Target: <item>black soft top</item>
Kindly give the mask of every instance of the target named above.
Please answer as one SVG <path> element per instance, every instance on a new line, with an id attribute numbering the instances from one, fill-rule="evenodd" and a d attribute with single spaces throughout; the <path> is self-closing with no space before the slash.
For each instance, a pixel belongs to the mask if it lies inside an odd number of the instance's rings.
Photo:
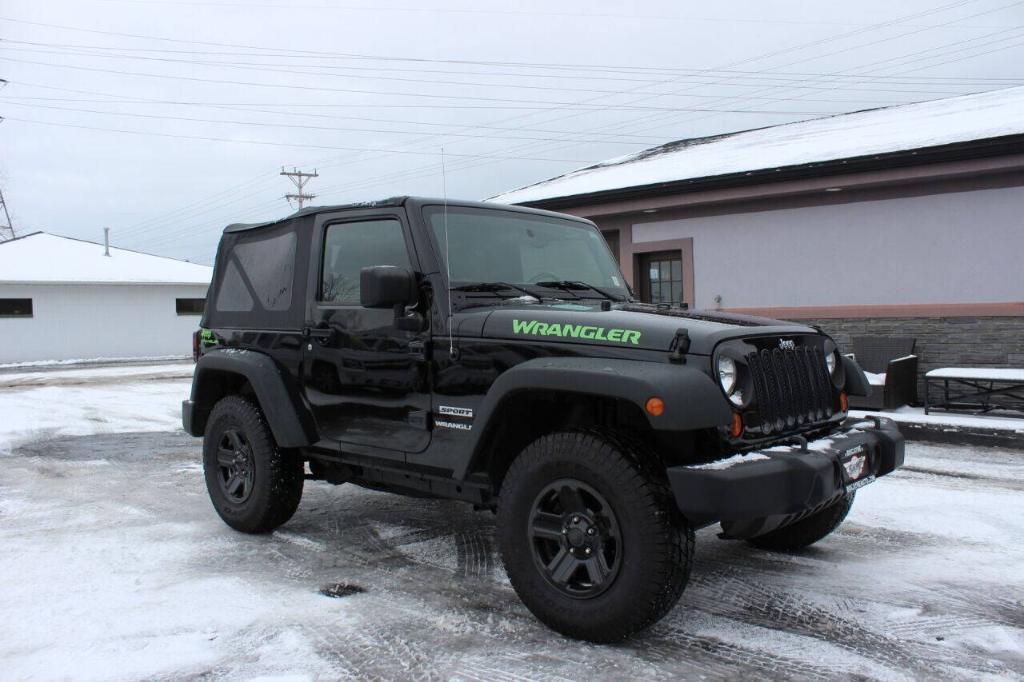
<path id="1" fill-rule="evenodd" d="M 444 205 L 534 214 L 592 224 L 584 219 L 537 209 L 499 204 L 405 196 L 399 196 L 376 201 L 304 208 L 286 217 L 259 223 L 228 225 L 224 230 L 214 264 L 214 273 L 202 323 L 202 327 L 262 330 L 279 330 L 298 329 L 304 324 L 306 296 L 310 280 L 312 238 L 317 215 L 342 213 L 349 211 L 402 206 L 411 217 L 424 207 Z"/>
<path id="2" fill-rule="evenodd" d="M 368 209 L 380 207 L 402 206 L 407 200 L 413 198 L 408 196 L 398 196 L 376 201 L 356 202 L 347 204 L 320 206 L 313 206 L 301 209 L 285 217 L 257 223 L 233 223 L 225 227 L 224 233 L 241 232 L 275 225 L 284 222 L 321 213 L 342 211 L 356 209 Z"/>
<path id="3" fill-rule="evenodd" d="M 497 210 L 504 210 L 569 219 L 585 222 L 590 222 L 575 216 L 529 207 L 505 204 L 403 195 L 378 200 L 335 205 L 313 206 L 301 209 L 285 217 L 257 223 L 233 223 L 225 227 L 224 233 L 233 233 L 269 227 L 297 219 L 322 213 L 329 213 L 387 207 L 403 206 L 407 204 L 413 204 L 419 207 L 429 205 L 442 205 L 446 203 L 450 206 L 468 207 Z"/>

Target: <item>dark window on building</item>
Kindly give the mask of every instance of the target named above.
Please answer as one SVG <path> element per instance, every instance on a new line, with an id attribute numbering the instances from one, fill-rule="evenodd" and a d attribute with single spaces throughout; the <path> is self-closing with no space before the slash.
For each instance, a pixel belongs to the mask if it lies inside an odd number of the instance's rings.
<path id="1" fill-rule="evenodd" d="M 176 311 L 178 315 L 200 315 L 204 312 L 205 298 L 176 298 Z"/>
<path id="2" fill-rule="evenodd" d="M 682 261 L 680 251 L 667 252 L 644 254 L 640 260 L 641 297 L 645 302 L 677 304 L 683 300 L 683 284 Z"/>
<path id="3" fill-rule="evenodd" d="M 0 317 L 33 317 L 33 302 L 31 298 L 0 298 Z"/>
<path id="4" fill-rule="evenodd" d="M 360 299 L 360 270 L 365 267 L 380 265 L 390 265 L 412 270 L 400 222 L 393 219 L 386 219 L 335 224 L 328 227 L 325 238 L 320 299 L 325 302 L 340 304 L 358 304 Z"/>

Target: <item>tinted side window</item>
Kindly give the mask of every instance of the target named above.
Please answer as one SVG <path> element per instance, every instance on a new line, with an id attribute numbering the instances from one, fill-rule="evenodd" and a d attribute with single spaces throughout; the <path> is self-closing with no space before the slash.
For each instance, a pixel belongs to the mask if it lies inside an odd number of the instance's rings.
<path id="1" fill-rule="evenodd" d="M 328 226 L 324 245 L 320 299 L 325 302 L 345 304 L 358 304 L 360 297 L 360 270 L 365 267 L 380 265 L 390 265 L 412 270 L 411 264 L 406 247 L 400 222 L 394 219 L 381 219 L 337 224 Z"/>
<path id="2" fill-rule="evenodd" d="M 240 270 L 234 261 L 228 261 L 216 303 L 217 310 L 224 312 L 250 312 L 253 308 L 254 302 L 242 277 Z"/>
<path id="3" fill-rule="evenodd" d="M 267 239 L 246 243 L 239 243 L 235 249 L 235 256 L 249 280 L 259 301 L 266 311 L 282 311 L 290 308 L 293 281 L 296 245 L 296 236 L 292 231 Z"/>
<path id="4" fill-rule="evenodd" d="M 250 240 L 239 240 L 234 246 L 216 302 L 217 310 L 228 312 L 245 312 L 253 310 L 254 299 L 264 311 L 287 311 L 291 305 L 297 240 L 294 232 L 287 232 L 267 238 L 262 237 Z"/>

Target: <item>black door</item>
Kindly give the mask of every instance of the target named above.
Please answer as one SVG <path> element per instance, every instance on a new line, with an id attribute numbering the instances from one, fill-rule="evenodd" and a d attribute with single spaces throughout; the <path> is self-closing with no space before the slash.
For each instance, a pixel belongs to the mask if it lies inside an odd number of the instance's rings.
<path id="1" fill-rule="evenodd" d="M 422 347 L 429 333 L 397 330 L 393 311 L 362 308 L 359 303 L 360 269 L 376 265 L 393 265 L 416 272 L 416 260 L 401 214 L 379 213 L 358 219 L 326 224 L 319 232 L 320 276 L 307 324 L 309 331 L 303 366 L 304 389 L 322 436 L 344 446 L 370 446 L 391 451 L 396 459 L 404 452 L 422 452 L 430 442 L 426 419 L 430 396 Z"/>

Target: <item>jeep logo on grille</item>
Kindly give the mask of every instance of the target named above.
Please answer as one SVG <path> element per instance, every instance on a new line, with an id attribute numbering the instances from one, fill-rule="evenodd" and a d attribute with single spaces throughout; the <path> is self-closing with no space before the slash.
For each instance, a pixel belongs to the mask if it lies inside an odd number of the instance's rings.
<path id="1" fill-rule="evenodd" d="M 782 350 L 795 350 L 795 341 L 791 339 L 780 339 L 779 344 L 779 348 Z"/>

